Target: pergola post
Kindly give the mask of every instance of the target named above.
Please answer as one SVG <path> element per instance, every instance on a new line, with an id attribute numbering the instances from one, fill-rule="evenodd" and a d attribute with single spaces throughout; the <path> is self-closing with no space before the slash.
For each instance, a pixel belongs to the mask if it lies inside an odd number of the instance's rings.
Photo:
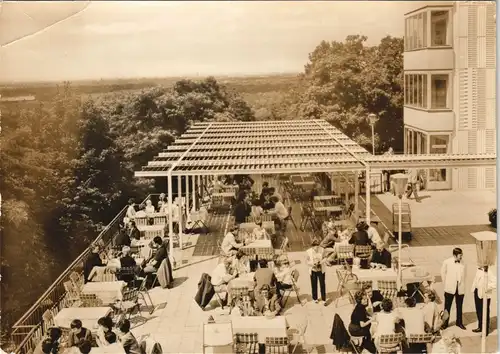
<path id="1" fill-rule="evenodd" d="M 189 188 L 190 190 L 189 179 L 189 175 L 185 176 L 185 207 L 186 217 L 190 216 L 189 215 L 190 205 L 190 195 Z"/>
<path id="2" fill-rule="evenodd" d="M 357 171 L 355 171 L 354 180 L 354 199 L 355 197 L 354 204 L 354 210 L 355 220 L 357 223 L 359 212 L 359 172 Z"/>
<path id="3" fill-rule="evenodd" d="M 178 231 L 179 241 L 179 247 L 181 251 L 183 248 L 183 205 L 181 189 L 182 180 L 180 174 L 178 177 L 178 200 L 179 214 L 178 227 L 179 233 Z"/>
<path id="4" fill-rule="evenodd" d="M 345 194 L 345 205 L 348 206 L 349 204 L 349 189 L 350 191 L 349 177 L 347 173 L 345 174 L 343 174 L 343 176 L 345 180 L 345 186 L 344 190 Z"/>
<path id="5" fill-rule="evenodd" d="M 331 183 L 330 184 L 331 188 L 330 188 L 333 195 L 335 191 L 334 185 L 335 181 L 334 173 L 332 171 L 330 174 L 330 179 Z"/>
<path id="6" fill-rule="evenodd" d="M 196 203 L 197 195 L 196 180 L 196 176 L 192 175 L 194 176 L 191 176 L 192 190 L 192 207 L 193 211 L 196 211 L 197 207 L 197 201 Z"/>
<path id="7" fill-rule="evenodd" d="M 169 242 L 169 252 L 171 256 L 173 253 L 173 226 L 172 205 L 172 177 L 171 173 L 169 173 L 167 178 L 168 204 L 168 228 L 169 234 L 168 232 Z"/>
<path id="8" fill-rule="evenodd" d="M 200 206 L 201 206 L 203 198 L 203 192 L 202 181 L 202 177 L 199 175 L 197 175 L 197 182 L 198 192 L 199 202 Z"/>
<path id="9" fill-rule="evenodd" d="M 366 201 L 366 211 L 365 220 L 368 225 L 370 224 L 371 214 L 371 202 L 370 173 L 370 168 L 367 164 L 366 169 L 365 185 Z"/>

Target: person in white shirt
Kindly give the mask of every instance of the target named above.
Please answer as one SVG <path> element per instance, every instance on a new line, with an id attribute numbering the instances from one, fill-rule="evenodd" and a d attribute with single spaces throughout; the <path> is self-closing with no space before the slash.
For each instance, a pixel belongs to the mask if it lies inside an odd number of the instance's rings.
<path id="1" fill-rule="evenodd" d="M 404 326 L 406 335 L 421 334 L 426 333 L 425 328 L 425 316 L 424 311 L 420 308 L 416 308 L 416 301 L 414 297 L 410 297 L 405 300 L 407 307 L 399 309 L 401 316 L 404 321 Z"/>
<path id="2" fill-rule="evenodd" d="M 272 196 L 270 200 L 274 203 L 274 210 L 276 214 L 277 219 L 275 219 L 275 223 L 279 228 L 282 231 L 284 231 L 286 223 L 285 219 L 289 216 L 288 210 L 281 201 L 279 201 L 278 197 L 274 196 Z"/>
<path id="3" fill-rule="evenodd" d="M 424 294 L 424 302 L 425 304 L 423 308 L 424 316 L 424 320 L 427 327 L 432 334 L 438 332 L 442 324 L 440 313 L 440 310 L 437 303 L 435 302 L 436 296 L 434 292 L 430 291 L 426 291 Z"/>
<path id="4" fill-rule="evenodd" d="M 373 336 L 376 348 L 379 348 L 380 335 L 394 334 L 396 325 L 399 321 L 398 314 L 393 310 L 394 308 L 392 300 L 385 298 L 382 302 L 381 306 L 382 310 L 381 312 L 377 313 L 375 317 L 376 325 L 371 328 L 374 332 Z"/>
<path id="5" fill-rule="evenodd" d="M 441 268 L 441 275 L 444 286 L 444 291 L 445 309 L 449 314 L 454 298 L 456 302 L 456 326 L 464 330 L 467 328 L 463 325 L 462 316 L 462 309 L 465 291 L 466 268 L 463 262 L 463 251 L 459 248 L 453 248 L 453 256 L 445 260 Z M 443 324 L 443 328 L 448 327 L 448 320 Z"/>
<path id="6" fill-rule="evenodd" d="M 292 269 L 288 259 L 283 258 L 283 259 L 277 262 L 274 271 L 277 280 L 276 287 L 276 292 L 279 298 L 282 298 L 281 290 L 291 289 L 293 285 L 292 276 Z"/>
<path id="7" fill-rule="evenodd" d="M 371 243 L 376 245 L 383 242 L 377 229 L 378 223 L 377 221 L 371 221 L 366 231 L 371 241 Z"/>
<path id="8" fill-rule="evenodd" d="M 168 199 L 167 201 L 165 193 L 160 193 L 158 202 L 157 207 L 158 212 L 161 212 L 162 209 L 164 204 L 168 204 Z"/>
<path id="9" fill-rule="evenodd" d="M 255 240 L 264 240 L 269 239 L 269 236 L 266 230 L 262 225 L 262 222 L 260 222 L 256 223 L 257 227 L 254 228 L 252 234 L 252 238 Z"/>
<path id="10" fill-rule="evenodd" d="M 235 275 L 231 274 L 232 258 L 226 258 L 222 263 L 218 264 L 211 274 L 211 283 L 213 286 L 216 293 L 226 292 L 226 297 L 225 302 L 227 302 L 227 286 L 230 281 L 235 278 Z"/>
<path id="11" fill-rule="evenodd" d="M 146 202 L 146 205 L 145 210 L 146 214 L 150 215 L 155 213 L 155 209 L 153 205 L 152 206 L 152 201 L 148 199 Z"/>
<path id="12" fill-rule="evenodd" d="M 132 199 L 130 199 L 128 203 L 128 205 L 129 205 L 127 209 L 126 216 L 129 220 L 134 219 L 136 215 L 136 209 L 135 211 L 136 204 L 134 200 Z"/>
<path id="13" fill-rule="evenodd" d="M 238 231 L 238 227 L 234 227 L 225 235 L 221 245 L 222 251 L 227 255 L 233 255 L 244 245 L 242 244 L 237 242 L 235 237 L 235 233 Z"/>
<path id="14" fill-rule="evenodd" d="M 319 281 L 321 296 L 321 301 L 323 301 L 325 306 L 327 306 L 326 299 L 326 295 L 325 272 L 326 268 L 325 265 L 327 258 L 324 257 L 324 249 L 319 246 L 320 242 L 318 240 L 314 240 L 310 248 L 306 251 L 307 259 L 307 264 L 309 267 L 310 278 L 312 291 L 312 298 L 315 303 L 318 303 L 317 288 Z"/>
<path id="15" fill-rule="evenodd" d="M 472 291 L 474 294 L 474 298 L 476 314 L 478 319 L 478 327 L 472 331 L 476 333 L 482 332 L 483 328 L 482 320 L 483 318 L 483 301 L 485 295 L 487 299 L 486 320 L 486 336 L 489 332 L 490 322 L 490 310 L 491 298 L 493 293 L 496 288 L 496 277 L 493 271 L 488 266 L 477 269 L 475 276 L 472 287 Z M 485 276 L 487 273 L 487 290 L 485 294 Z"/>

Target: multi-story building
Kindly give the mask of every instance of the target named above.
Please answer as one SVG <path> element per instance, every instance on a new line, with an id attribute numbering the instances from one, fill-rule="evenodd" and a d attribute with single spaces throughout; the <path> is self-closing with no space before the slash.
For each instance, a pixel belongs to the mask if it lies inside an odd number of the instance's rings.
<path id="1" fill-rule="evenodd" d="M 458 2 L 428 2 L 405 15 L 405 51 L 404 55 L 405 99 L 404 113 L 405 135 L 405 154 L 427 154 L 450 153 L 456 154 L 489 153 L 496 153 L 496 102 L 495 98 L 496 70 L 496 6 L 494 2 L 462 1 Z M 494 189 L 496 185 L 496 172 L 494 166 L 474 168 L 442 169 L 438 168 L 429 170 L 425 173 L 427 189 Z"/>

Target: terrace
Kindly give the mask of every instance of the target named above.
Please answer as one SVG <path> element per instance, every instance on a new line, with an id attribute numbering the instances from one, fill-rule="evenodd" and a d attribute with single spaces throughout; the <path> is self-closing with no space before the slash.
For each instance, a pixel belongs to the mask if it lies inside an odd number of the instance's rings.
<path id="1" fill-rule="evenodd" d="M 136 177 L 166 177 L 169 205 L 173 205 L 175 196 L 181 196 L 179 206 L 190 212 L 180 215 L 178 222 L 183 226 L 188 215 L 193 222 L 196 217 L 191 211 L 199 210 L 206 198 L 215 175 L 250 174 L 255 181 L 253 189 L 258 193 L 265 180 L 276 187 L 292 210 L 292 218 L 299 227 L 307 217 L 302 210 L 310 190 L 308 183 L 299 188 L 291 186 L 287 174 L 309 174 L 320 186 L 320 194 L 340 196 L 340 212 L 349 223 L 364 215 L 369 220 L 374 214 L 371 198 L 373 193 L 380 186 L 377 174 L 382 170 L 435 167 L 436 163 L 445 167 L 492 165 L 497 162 L 494 155 L 424 155 L 383 157 L 373 156 L 326 122 L 315 121 L 240 123 L 203 123 L 193 126 L 178 140 L 140 171 L 136 172 Z M 228 227 L 234 222 L 230 208 L 223 212 L 210 212 L 204 221 L 209 229 L 207 233 L 185 234 L 182 228 L 176 234 L 170 207 L 167 224 L 161 227 L 170 239 L 171 254 L 177 262 L 174 274 L 175 281 L 172 289 L 155 288 L 149 291 L 154 309 L 143 305 L 140 312 L 133 317 L 134 327 L 131 331 L 137 336 L 149 334 L 162 345 L 164 351 L 174 353 L 198 353 L 203 351 L 203 324 L 211 314 L 219 322 L 229 321 L 228 308 L 221 309 L 213 298 L 210 306 L 204 312 L 193 300 L 201 274 L 212 270 L 218 262 L 219 243 Z M 334 352 L 329 336 L 334 313 L 338 313 L 347 323 L 352 307 L 345 296 L 336 303 L 338 282 L 334 269 L 329 269 L 326 277 L 329 305 L 324 307 L 310 302 L 310 289 L 305 262 L 305 251 L 319 231 L 314 222 L 306 224 L 303 229 L 288 225 L 286 233 L 291 248 L 284 250 L 301 275 L 298 281 L 301 304 L 291 295 L 283 314 L 292 329 L 305 321 L 308 325 L 303 346 L 321 352 Z M 16 353 L 28 354 L 45 332 L 42 317 L 46 310 L 52 309 L 56 312 L 65 306 L 66 291 L 63 285 L 74 271 L 80 272 L 82 263 L 90 254 L 90 248 L 73 262 L 40 299 L 14 326 L 13 338 L 18 346 Z M 429 248 L 422 246 L 409 249 L 411 258 L 428 269 L 431 276 L 438 277 L 440 264 L 450 250 L 450 246 L 435 247 L 432 251 L 436 258 L 429 262 Z M 105 249 L 110 247 L 118 231 L 118 223 L 125 215 L 125 207 L 97 238 L 94 244 L 101 244 Z M 468 267 L 475 268 L 474 246 L 466 244 Z M 464 338 L 464 348 L 473 348 L 478 342 L 478 335 Z M 468 312 L 473 306 L 472 299 L 467 296 L 463 311 Z M 177 193 L 172 192 L 172 178 L 179 178 Z M 349 204 L 354 204 L 354 211 L 350 217 L 345 213 Z M 495 336 L 489 336 L 488 345 L 496 348 Z M 438 294 L 442 293 L 440 282 L 436 280 L 435 287 Z M 274 246 L 279 249 L 281 239 L 277 239 Z M 148 196 L 143 203 L 148 199 L 156 200 L 156 196 Z M 358 172 L 365 172 L 364 179 Z M 364 211 L 359 210 L 364 202 Z M 497 310 L 493 305 L 492 314 Z"/>

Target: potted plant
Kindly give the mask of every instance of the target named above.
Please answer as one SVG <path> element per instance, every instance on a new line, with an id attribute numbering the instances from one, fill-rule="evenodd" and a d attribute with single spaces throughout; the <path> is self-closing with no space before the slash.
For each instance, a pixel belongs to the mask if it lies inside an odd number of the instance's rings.
<path id="1" fill-rule="evenodd" d="M 497 208 L 493 209 L 488 213 L 489 221 L 492 227 L 497 228 Z"/>

